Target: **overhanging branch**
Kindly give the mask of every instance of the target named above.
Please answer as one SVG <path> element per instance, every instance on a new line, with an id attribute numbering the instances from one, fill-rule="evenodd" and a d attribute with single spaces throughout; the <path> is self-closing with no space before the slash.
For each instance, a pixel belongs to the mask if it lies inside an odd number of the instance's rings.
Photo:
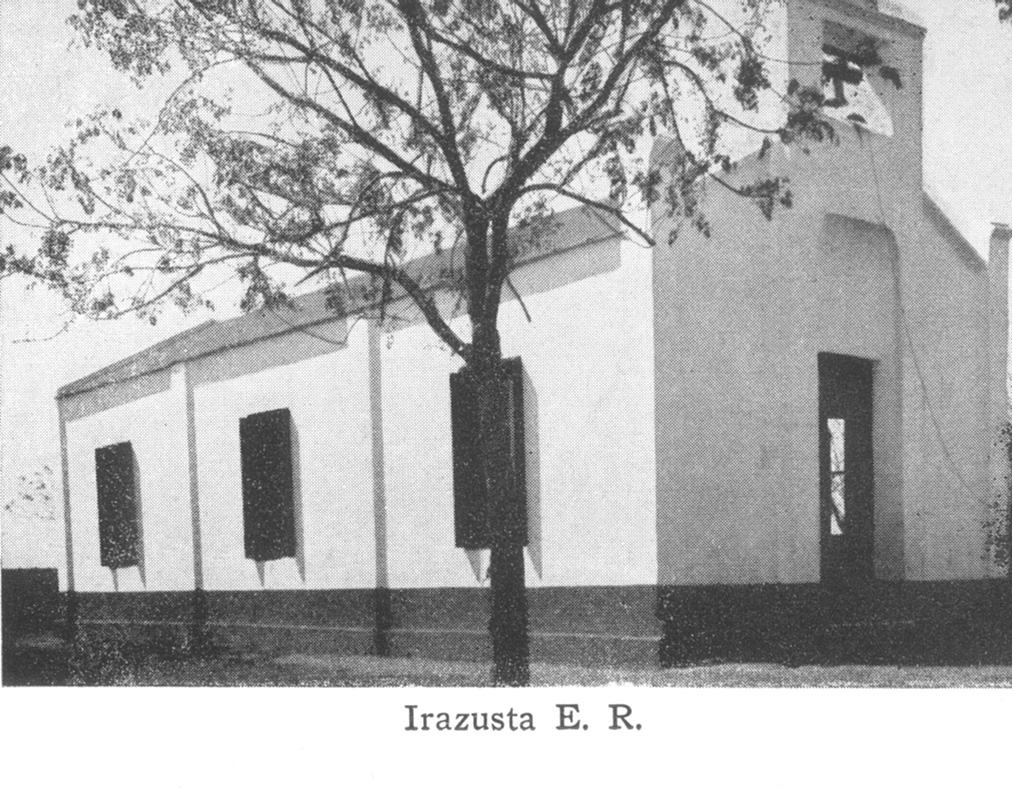
<path id="1" fill-rule="evenodd" d="M 654 246 L 654 238 L 638 227 L 626 217 L 621 209 L 584 196 L 553 183 L 546 182 L 529 185 L 520 191 L 519 195 L 541 190 L 554 192 L 617 218 L 622 224 L 640 237 L 650 246 Z"/>

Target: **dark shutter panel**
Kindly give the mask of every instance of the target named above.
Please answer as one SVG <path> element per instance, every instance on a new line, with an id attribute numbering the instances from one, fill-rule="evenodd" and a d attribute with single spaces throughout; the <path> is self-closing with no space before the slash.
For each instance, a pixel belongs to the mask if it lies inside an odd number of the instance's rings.
<path id="1" fill-rule="evenodd" d="M 469 373 L 464 369 L 451 375 L 451 406 L 455 517 L 455 544 L 459 547 L 474 549 L 491 547 L 492 539 L 484 513 L 489 492 L 486 488 L 480 453 L 480 419 L 476 388 Z M 500 395 L 502 399 L 500 411 L 505 417 L 490 437 L 493 454 L 499 461 L 494 477 L 501 481 L 494 489 L 498 499 L 491 502 L 493 517 L 498 519 L 497 528 L 508 543 L 527 545 L 527 515 L 522 364 L 519 358 L 505 360 Z"/>
<path id="2" fill-rule="evenodd" d="M 96 449 L 95 453 L 101 566 L 117 568 L 138 565 L 138 537 L 133 451 L 129 441 Z"/>
<path id="3" fill-rule="evenodd" d="M 454 505 L 455 521 L 455 543 L 457 547 L 475 549 L 488 546 L 488 529 L 483 517 L 485 506 L 485 487 L 478 445 L 480 423 L 476 389 L 470 374 L 463 369 L 450 375 Z"/>
<path id="4" fill-rule="evenodd" d="M 525 462 L 526 448 L 524 429 L 525 412 L 523 394 L 523 368 L 519 356 L 504 361 L 510 395 L 508 416 L 511 420 L 510 459 L 509 516 L 506 530 L 510 543 L 524 545 L 528 545 L 527 526 L 527 506 Z"/>
<path id="5" fill-rule="evenodd" d="M 295 556 L 295 528 L 290 414 L 287 408 L 250 415 L 240 420 L 240 440 L 242 472 L 245 557 L 258 561 L 264 561 Z"/>

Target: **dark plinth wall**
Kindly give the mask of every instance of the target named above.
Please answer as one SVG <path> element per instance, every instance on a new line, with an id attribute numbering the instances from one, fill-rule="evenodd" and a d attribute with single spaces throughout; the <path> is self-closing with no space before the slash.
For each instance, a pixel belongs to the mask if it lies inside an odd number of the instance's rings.
<path id="1" fill-rule="evenodd" d="M 51 630 L 62 625 L 64 600 L 58 589 L 58 571 L 54 568 L 32 569 L 3 569 L 0 575 L 2 582 L 0 589 L 2 624 L 4 639 L 23 633 L 35 634 Z"/>
<path id="2" fill-rule="evenodd" d="M 792 585 L 673 587 L 658 589 L 658 616 L 664 627 L 658 653 L 662 667 L 705 661 L 776 662 L 791 664 L 906 664 L 939 665 L 1011 664 L 1010 580 L 930 582 L 870 582 L 846 585 Z"/>
<path id="3" fill-rule="evenodd" d="M 65 683 L 68 677 L 65 655 L 59 647 L 66 632 L 65 595 L 59 594 L 57 569 L 2 569 L 0 587 L 2 630 L 2 685 L 23 684 L 41 685 Z"/>
<path id="4" fill-rule="evenodd" d="M 1010 664 L 1010 581 L 968 581 L 964 582 L 887 583 L 877 582 L 849 586 L 801 585 L 541 588 L 529 589 L 532 660 L 597 665 L 674 665 L 719 661 L 801 664 Z M 489 590 L 450 588 L 322 591 L 205 592 L 202 604 L 208 632 L 216 645 L 234 650 L 330 652 L 485 661 L 492 659 L 488 632 Z M 143 638 L 174 631 L 183 639 L 193 632 L 194 594 L 190 593 L 78 594 L 78 625 L 90 631 L 113 628 L 129 637 Z"/>
<path id="5" fill-rule="evenodd" d="M 1011 664 L 1011 621 L 1010 580 L 981 581 L 868 583 L 848 586 L 798 585 L 540 588 L 529 589 L 532 660 L 597 665 L 680 665 L 704 662 L 776 662 L 790 664 Z M 479 661 L 491 661 L 488 588 L 223 592 L 172 592 L 75 594 L 71 599 L 58 592 L 56 569 L 3 570 L 2 617 L 5 655 L 23 637 L 46 633 L 63 638 L 69 616 L 80 631 L 141 642 L 167 639 L 185 644 L 202 630 L 216 646 L 235 651 L 371 654 Z"/>
<path id="6" fill-rule="evenodd" d="M 216 645 L 237 650 L 330 652 L 480 661 L 491 660 L 488 589 L 437 589 L 205 592 L 203 605 L 207 629 Z M 529 589 L 529 618 L 532 630 L 532 659 L 591 664 L 655 664 L 661 628 L 655 616 L 656 591 L 655 587 Z M 161 637 L 173 629 L 184 639 L 194 627 L 194 593 L 151 593 L 77 594 L 77 627 L 92 630 L 113 628 L 134 638 L 148 638 L 155 629 Z"/>

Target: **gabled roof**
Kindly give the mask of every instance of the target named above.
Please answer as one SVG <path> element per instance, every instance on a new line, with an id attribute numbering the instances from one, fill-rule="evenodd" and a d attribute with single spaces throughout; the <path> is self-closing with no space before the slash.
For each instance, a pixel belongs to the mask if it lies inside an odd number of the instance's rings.
<path id="1" fill-rule="evenodd" d="M 223 321 L 209 320 L 60 388 L 57 393 L 58 400 L 166 369 L 178 363 L 337 319 L 343 315 L 353 314 L 373 305 L 370 276 L 361 275 L 349 279 L 350 297 L 344 289 L 345 298 L 342 314 L 327 306 L 327 291 L 323 289 L 293 298 L 293 307 L 274 310 L 259 309 L 232 319 Z M 552 217 L 552 231 L 533 240 L 529 237 L 526 242 L 520 231 L 513 236 L 520 246 L 517 266 L 525 265 L 548 256 L 585 245 L 609 240 L 622 234 L 616 220 L 584 206 L 564 210 Z M 423 256 L 406 264 L 405 268 L 423 283 L 437 279 L 440 271 L 461 266 L 463 262 L 463 250 Z"/>
<path id="2" fill-rule="evenodd" d="M 209 320 L 60 388 L 57 393 L 57 399 L 63 398 L 166 369 L 180 362 L 249 343 L 336 318 L 336 312 L 326 309 L 324 291 L 318 291 L 294 298 L 294 309 L 276 313 L 262 309 L 225 321 Z"/>

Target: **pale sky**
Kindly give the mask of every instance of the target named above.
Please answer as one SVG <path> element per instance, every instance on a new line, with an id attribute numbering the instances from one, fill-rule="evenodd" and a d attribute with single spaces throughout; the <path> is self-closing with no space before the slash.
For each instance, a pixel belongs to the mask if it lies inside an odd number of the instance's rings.
<path id="1" fill-rule="evenodd" d="M 925 181 L 926 187 L 976 249 L 985 257 L 992 221 L 1010 222 L 1013 161 L 1011 132 L 1011 27 L 998 23 L 993 0 L 906 0 L 904 4 L 926 26 L 924 90 L 925 116 Z M 12 483 L 22 473 L 33 473 L 45 462 L 59 468 L 59 441 L 54 397 L 58 387 L 208 318 L 206 313 L 186 318 L 167 309 L 156 327 L 132 318 L 100 323 L 79 320 L 62 333 L 64 308 L 57 297 L 40 289 L 28 291 L 20 281 L 4 281 L 0 295 L 0 512 L 12 495 Z M 127 78 L 113 71 L 105 57 L 92 50 L 70 49 L 71 30 L 61 21 L 77 10 L 75 0 L 0 0 L 0 79 L 4 99 L 0 107 L 0 144 L 8 144 L 37 161 L 67 136 L 64 124 L 101 104 L 157 109 L 159 90 L 138 91 Z M 61 565 L 59 540 L 55 535 L 39 545 L 40 562 Z M 4 565 L 24 562 L 4 547 Z M 9 515 L 4 520 L 4 536 L 16 525 Z M 6 227 L 0 222 L 0 244 Z M 214 317 L 231 316 L 220 311 Z"/>

